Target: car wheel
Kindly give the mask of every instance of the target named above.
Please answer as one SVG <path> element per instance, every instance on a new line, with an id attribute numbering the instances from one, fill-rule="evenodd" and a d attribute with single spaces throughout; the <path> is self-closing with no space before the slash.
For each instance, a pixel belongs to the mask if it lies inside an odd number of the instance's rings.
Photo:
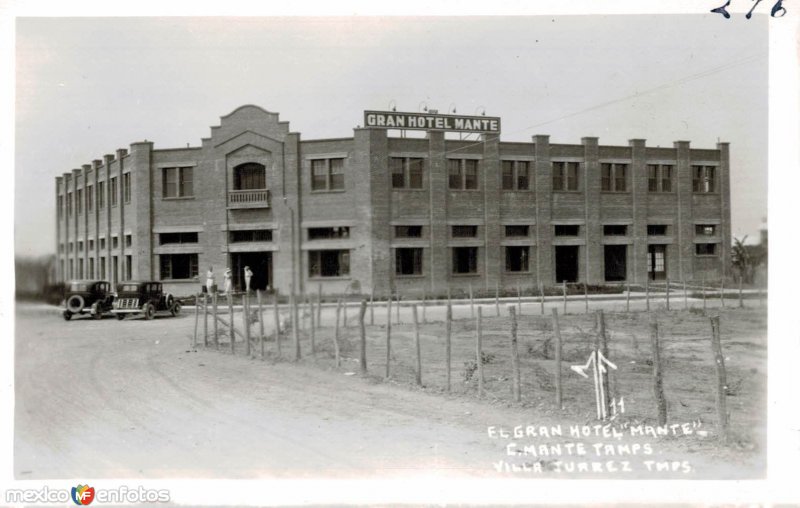
<path id="1" fill-rule="evenodd" d="M 118 320 L 122 321 L 125 317 L 125 315 L 120 313 L 116 315 Z"/>
<path id="2" fill-rule="evenodd" d="M 67 299 L 66 304 L 67 310 L 74 314 L 75 313 L 79 313 L 83 308 L 85 304 L 84 298 L 80 295 L 72 295 Z"/>
<path id="3" fill-rule="evenodd" d="M 176 316 L 180 313 L 181 309 L 181 305 L 179 302 L 175 301 L 171 309 L 171 312 L 172 316 Z"/>
<path id="4" fill-rule="evenodd" d="M 98 319 L 98 320 L 102 318 L 102 311 L 99 303 L 96 303 L 92 305 L 91 309 L 91 313 L 94 318 L 94 319 Z"/>
<path id="5" fill-rule="evenodd" d="M 68 321 L 71 319 L 72 315 L 72 314 L 69 310 L 65 310 L 63 313 L 63 316 L 64 320 Z"/>
<path id="6" fill-rule="evenodd" d="M 155 307 L 150 303 L 146 303 L 143 307 L 143 311 L 145 319 L 148 320 L 152 320 L 155 314 Z"/>

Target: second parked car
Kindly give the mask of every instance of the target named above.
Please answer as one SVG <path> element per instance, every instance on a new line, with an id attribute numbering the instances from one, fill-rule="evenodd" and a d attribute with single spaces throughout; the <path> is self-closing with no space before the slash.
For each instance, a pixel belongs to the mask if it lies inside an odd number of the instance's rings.
<path id="1" fill-rule="evenodd" d="M 129 281 L 117 284 L 117 295 L 114 301 L 112 311 L 121 321 L 126 315 L 135 314 L 141 314 L 147 319 L 153 319 L 157 312 L 169 312 L 173 317 L 180 313 L 181 304 L 171 294 L 163 292 L 162 283 L 154 281 Z"/>

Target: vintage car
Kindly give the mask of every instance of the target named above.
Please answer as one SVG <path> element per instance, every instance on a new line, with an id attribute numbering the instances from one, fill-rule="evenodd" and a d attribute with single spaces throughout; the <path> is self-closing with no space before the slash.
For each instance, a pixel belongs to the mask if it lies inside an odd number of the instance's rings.
<path id="1" fill-rule="evenodd" d="M 87 313 L 96 319 L 100 319 L 104 313 L 110 312 L 113 304 L 114 296 L 111 292 L 111 287 L 109 282 L 100 280 L 76 280 L 66 284 L 64 290 L 64 300 L 65 308 L 62 314 L 65 320 L 70 320 L 73 315 L 79 315 Z"/>
<path id="2" fill-rule="evenodd" d="M 161 282 L 149 281 L 126 281 L 118 284 L 116 297 L 111 312 L 115 314 L 120 321 L 128 314 L 143 314 L 146 319 L 150 320 L 155 316 L 156 312 L 163 311 L 169 312 L 173 316 L 177 315 L 181 308 L 180 302 L 168 293 L 164 294 Z"/>

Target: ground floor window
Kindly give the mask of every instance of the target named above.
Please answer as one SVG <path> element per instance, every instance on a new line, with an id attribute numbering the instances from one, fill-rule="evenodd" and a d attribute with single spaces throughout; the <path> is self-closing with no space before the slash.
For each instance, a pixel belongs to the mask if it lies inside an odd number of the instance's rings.
<path id="1" fill-rule="evenodd" d="M 89 258 L 89 278 L 95 278 L 95 259 L 93 258 Z"/>
<path id="2" fill-rule="evenodd" d="M 452 249 L 452 274 L 478 274 L 478 247 L 456 247 Z"/>
<path id="3" fill-rule="evenodd" d="M 349 250 L 318 250 L 314 251 L 309 251 L 309 277 L 336 277 L 349 275 L 350 271 L 350 254 Z"/>
<path id="4" fill-rule="evenodd" d="M 648 275 L 650 280 L 665 280 L 667 276 L 667 256 L 666 245 L 648 245 Z"/>
<path id="5" fill-rule="evenodd" d="M 529 260 L 530 246 L 505 246 L 506 272 L 529 272 Z"/>
<path id="6" fill-rule="evenodd" d="M 125 280 L 131 280 L 132 278 L 132 256 L 130 255 L 126 255 L 125 266 Z"/>
<path id="7" fill-rule="evenodd" d="M 422 275 L 422 270 L 423 248 L 397 248 L 395 251 L 395 263 L 396 275 L 400 276 L 415 275 Z"/>
<path id="8" fill-rule="evenodd" d="M 99 261 L 99 273 L 100 271 L 99 278 L 102 279 L 106 279 L 106 259 L 105 257 L 101 257 Z"/>
<path id="9" fill-rule="evenodd" d="M 191 279 L 198 276 L 198 254 L 171 254 L 169 255 L 160 255 L 160 270 L 161 280 L 180 279 Z"/>

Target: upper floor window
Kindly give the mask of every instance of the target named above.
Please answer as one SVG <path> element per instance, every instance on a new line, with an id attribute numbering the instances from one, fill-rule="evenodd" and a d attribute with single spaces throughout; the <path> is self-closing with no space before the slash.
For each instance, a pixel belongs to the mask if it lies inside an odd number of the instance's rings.
<path id="1" fill-rule="evenodd" d="M 250 242 L 271 242 L 273 238 L 272 234 L 272 230 L 235 230 L 229 232 L 229 240 L 231 243 Z"/>
<path id="2" fill-rule="evenodd" d="M 553 174 L 553 191 L 578 191 L 578 174 L 579 162 L 552 162 Z"/>
<path id="3" fill-rule="evenodd" d="M 673 165 L 662 165 L 652 164 L 647 166 L 648 170 L 648 192 L 672 192 L 672 183 Z"/>
<path id="4" fill-rule="evenodd" d="M 714 236 L 717 231 L 717 226 L 712 224 L 695 224 L 695 234 L 701 236 Z"/>
<path id="5" fill-rule="evenodd" d="M 555 236 L 579 236 L 580 230 L 580 226 L 576 225 L 554 225 L 554 232 Z"/>
<path id="6" fill-rule="evenodd" d="M 601 190 L 611 192 L 625 192 L 627 189 L 626 181 L 626 176 L 628 165 L 626 164 L 601 163 Z"/>
<path id="7" fill-rule="evenodd" d="M 94 197 L 93 193 L 94 187 L 89 185 L 86 189 L 86 206 L 87 212 L 92 212 L 93 210 L 93 205 Z"/>
<path id="8" fill-rule="evenodd" d="M 110 206 L 116 206 L 118 201 L 118 191 L 117 176 L 110 179 L 109 191 L 110 189 Z"/>
<path id="9" fill-rule="evenodd" d="M 257 163 L 246 163 L 238 166 L 234 168 L 234 180 L 233 185 L 234 190 L 263 190 L 267 188 L 266 183 L 266 167 Z"/>
<path id="10" fill-rule="evenodd" d="M 59 195 L 58 197 L 57 195 L 57 216 L 60 218 L 63 214 L 63 205 L 64 199 L 63 201 L 63 196 Z"/>
<path id="11" fill-rule="evenodd" d="M 448 159 L 448 187 L 452 190 L 474 190 L 478 189 L 478 160 L 472 159 Z"/>
<path id="12" fill-rule="evenodd" d="M 311 187 L 312 191 L 321 191 L 344 190 L 344 158 L 332 158 L 328 159 L 311 159 Z"/>
<path id="13" fill-rule="evenodd" d="M 125 247 L 131 247 L 132 245 L 132 235 L 128 234 L 129 235 L 125 235 Z"/>
<path id="14" fill-rule="evenodd" d="M 474 225 L 455 225 L 451 227 L 451 236 L 454 238 L 472 238 L 477 237 L 478 226 Z"/>
<path id="15" fill-rule="evenodd" d="M 124 203 L 131 203 L 131 195 L 132 191 L 131 184 L 131 173 L 123 173 L 123 197 Z"/>
<path id="16" fill-rule="evenodd" d="M 623 236 L 627 235 L 627 225 L 603 225 L 603 234 L 606 236 Z"/>
<path id="17" fill-rule="evenodd" d="M 389 159 L 392 183 L 392 188 L 399 189 L 407 188 L 410 189 L 423 189 L 424 158 L 411 158 L 393 157 Z"/>
<path id="18" fill-rule="evenodd" d="M 668 226 L 663 224 L 651 224 L 647 226 L 647 234 L 650 236 L 662 236 L 666 235 L 668 230 Z"/>
<path id="19" fill-rule="evenodd" d="M 331 239 L 340 239 L 349 238 L 350 228 L 346 226 L 342 227 L 324 227 L 308 228 L 308 240 Z"/>
<path id="20" fill-rule="evenodd" d="M 103 209 L 105 205 L 105 182 L 98 182 L 97 198 L 98 205 L 98 209 Z"/>
<path id="21" fill-rule="evenodd" d="M 502 161 L 502 190 L 529 190 L 529 181 L 530 183 L 529 173 L 530 165 L 528 161 Z"/>
<path id="22" fill-rule="evenodd" d="M 83 189 L 78 189 L 76 192 L 76 203 L 77 213 L 80 214 L 83 212 L 83 206 L 82 208 L 83 198 Z"/>
<path id="23" fill-rule="evenodd" d="M 409 226 L 395 226 L 394 228 L 395 238 L 422 238 L 422 226 L 418 225 L 411 225 Z"/>
<path id="24" fill-rule="evenodd" d="M 692 165 L 693 185 L 693 192 L 698 193 L 712 193 L 716 191 L 715 187 L 716 167 L 712 166 L 708 166 Z"/>
<path id="25" fill-rule="evenodd" d="M 529 225 L 506 225 L 504 229 L 505 229 L 505 237 L 529 237 Z"/>
<path id="26" fill-rule="evenodd" d="M 175 232 L 173 233 L 159 233 L 159 245 L 191 243 L 198 243 L 198 232 Z"/>
<path id="27" fill-rule="evenodd" d="M 193 197 L 193 167 L 173 167 L 173 168 L 163 168 L 163 189 L 162 196 L 165 198 L 172 198 Z"/>
<path id="28" fill-rule="evenodd" d="M 73 214 L 72 197 L 72 193 L 68 192 L 66 196 L 66 200 L 67 212 L 68 216 L 72 216 Z"/>

